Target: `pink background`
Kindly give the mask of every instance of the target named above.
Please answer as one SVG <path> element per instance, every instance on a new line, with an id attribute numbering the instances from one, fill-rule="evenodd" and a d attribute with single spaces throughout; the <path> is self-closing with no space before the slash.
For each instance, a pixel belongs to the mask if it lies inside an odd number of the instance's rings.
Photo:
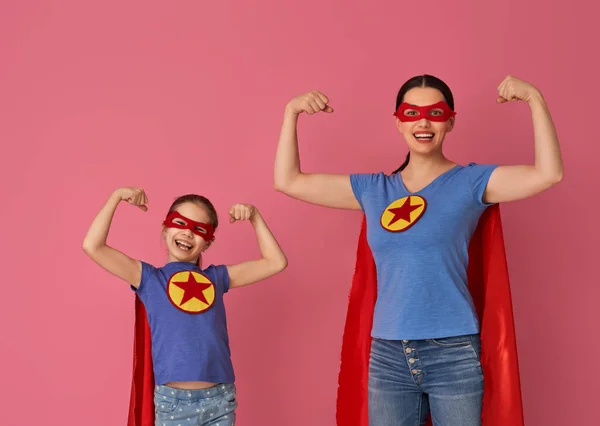
<path id="1" fill-rule="evenodd" d="M 333 424 L 339 352 L 361 214 L 323 209 L 292 200 L 273 191 L 272 166 L 284 105 L 294 95 L 317 87 L 330 97 L 335 114 L 301 118 L 302 165 L 306 171 L 352 172 L 391 171 L 403 160 L 407 148 L 395 129 L 392 115 L 397 88 L 410 76 L 427 72 L 445 79 L 455 93 L 459 122 L 445 145 L 449 156 L 458 162 L 528 163 L 533 159 L 531 118 L 526 104 L 497 105 L 495 88 L 508 72 L 533 83 L 545 94 L 560 134 L 566 171 L 563 183 L 543 195 L 502 207 L 516 318 L 526 424 L 531 426 L 598 425 L 600 360 L 597 259 L 599 230 L 596 219 L 598 200 L 598 64 L 596 50 L 600 36 L 595 15 L 585 1 L 387 1 L 354 2 L 329 0 L 279 1 L 117 1 L 89 2 L 73 1 L 4 1 L 0 7 L 0 156 L 2 293 L 0 300 L 0 398 L 2 425 L 124 425 L 128 406 L 132 360 L 133 292 L 88 260 L 80 247 L 88 225 L 111 191 L 120 186 L 144 186 L 151 200 L 147 214 L 125 205 L 118 209 L 109 242 L 131 255 L 160 265 L 166 258 L 159 225 L 172 199 L 186 192 L 199 192 L 214 200 L 222 219 L 233 202 L 252 202 L 260 208 L 287 253 L 291 264 L 283 274 L 255 286 L 234 291 L 226 297 L 233 354 L 238 380 L 240 425 L 328 426 Z M 250 225 L 223 222 L 206 262 L 236 262 L 258 255 Z"/>

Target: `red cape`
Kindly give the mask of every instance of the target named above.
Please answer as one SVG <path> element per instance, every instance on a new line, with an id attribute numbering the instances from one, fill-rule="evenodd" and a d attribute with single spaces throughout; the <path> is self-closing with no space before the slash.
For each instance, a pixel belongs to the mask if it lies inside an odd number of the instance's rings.
<path id="1" fill-rule="evenodd" d="M 499 207 L 495 205 L 486 209 L 479 222 L 469 247 L 468 284 L 480 319 L 482 347 L 481 361 L 485 377 L 482 420 L 482 426 L 524 426 L 512 303 Z M 368 426 L 368 368 L 371 340 L 370 335 L 377 289 L 375 264 L 366 239 L 366 224 L 364 216 L 358 243 L 356 266 L 349 297 L 349 304 L 343 339 L 336 416 L 338 426 Z"/>
<path id="2" fill-rule="evenodd" d="M 133 374 L 128 421 L 127 426 L 154 426 L 154 404 L 153 400 L 154 390 L 154 380 L 151 350 L 151 336 L 145 309 L 141 301 L 136 294 L 135 307 L 134 361 L 133 364 Z"/>

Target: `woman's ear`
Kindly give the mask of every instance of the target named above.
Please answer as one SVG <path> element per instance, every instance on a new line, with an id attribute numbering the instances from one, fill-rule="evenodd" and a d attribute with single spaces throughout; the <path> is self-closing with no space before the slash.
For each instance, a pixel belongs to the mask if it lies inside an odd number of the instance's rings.
<path id="1" fill-rule="evenodd" d="M 451 132 L 454 127 L 455 123 L 455 117 L 451 117 L 448 121 L 448 127 L 447 132 Z"/>
<path id="2" fill-rule="evenodd" d="M 400 133 L 402 133 L 402 129 L 401 127 L 402 123 L 399 118 L 396 117 L 395 120 L 396 120 L 396 124 L 395 122 L 397 128 Z"/>

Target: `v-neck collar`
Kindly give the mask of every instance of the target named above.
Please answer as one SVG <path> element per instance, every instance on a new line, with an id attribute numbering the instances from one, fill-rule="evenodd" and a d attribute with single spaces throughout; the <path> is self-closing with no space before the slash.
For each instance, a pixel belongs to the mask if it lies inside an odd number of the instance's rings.
<path id="1" fill-rule="evenodd" d="M 398 172 L 398 176 L 403 189 L 409 194 L 412 195 L 419 193 L 423 191 L 431 186 L 438 180 L 443 176 L 461 166 L 459 164 L 455 164 L 454 166 L 439 175 L 430 182 L 430 183 L 416 191 L 412 192 L 408 190 L 404 183 L 403 179 L 401 175 L 401 172 Z"/>

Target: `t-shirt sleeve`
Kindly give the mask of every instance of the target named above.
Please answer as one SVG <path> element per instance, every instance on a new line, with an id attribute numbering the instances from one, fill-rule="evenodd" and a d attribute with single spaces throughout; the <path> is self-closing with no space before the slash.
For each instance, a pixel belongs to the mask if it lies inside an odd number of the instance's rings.
<path id="1" fill-rule="evenodd" d="M 223 265 L 210 265 L 209 268 L 214 268 L 216 279 L 215 285 L 223 287 L 223 293 L 227 293 L 229 289 L 230 280 L 228 272 L 227 266 Z"/>
<path id="2" fill-rule="evenodd" d="M 137 289 L 133 286 L 130 288 L 143 300 L 144 295 L 147 293 L 146 284 L 149 280 L 152 275 L 156 273 L 156 268 L 148 263 L 141 261 L 142 268 L 141 277 L 140 283 Z"/>
<path id="3" fill-rule="evenodd" d="M 488 206 L 493 203 L 485 203 L 483 200 L 483 196 L 491 175 L 494 170 L 498 167 L 497 165 L 487 164 L 482 165 L 474 163 L 469 163 L 467 167 L 470 185 L 476 204 L 483 206 Z"/>
<path id="4" fill-rule="evenodd" d="M 363 211 L 364 212 L 363 197 L 367 189 L 383 176 L 383 173 L 376 174 L 350 174 L 350 181 L 353 192 Z"/>

